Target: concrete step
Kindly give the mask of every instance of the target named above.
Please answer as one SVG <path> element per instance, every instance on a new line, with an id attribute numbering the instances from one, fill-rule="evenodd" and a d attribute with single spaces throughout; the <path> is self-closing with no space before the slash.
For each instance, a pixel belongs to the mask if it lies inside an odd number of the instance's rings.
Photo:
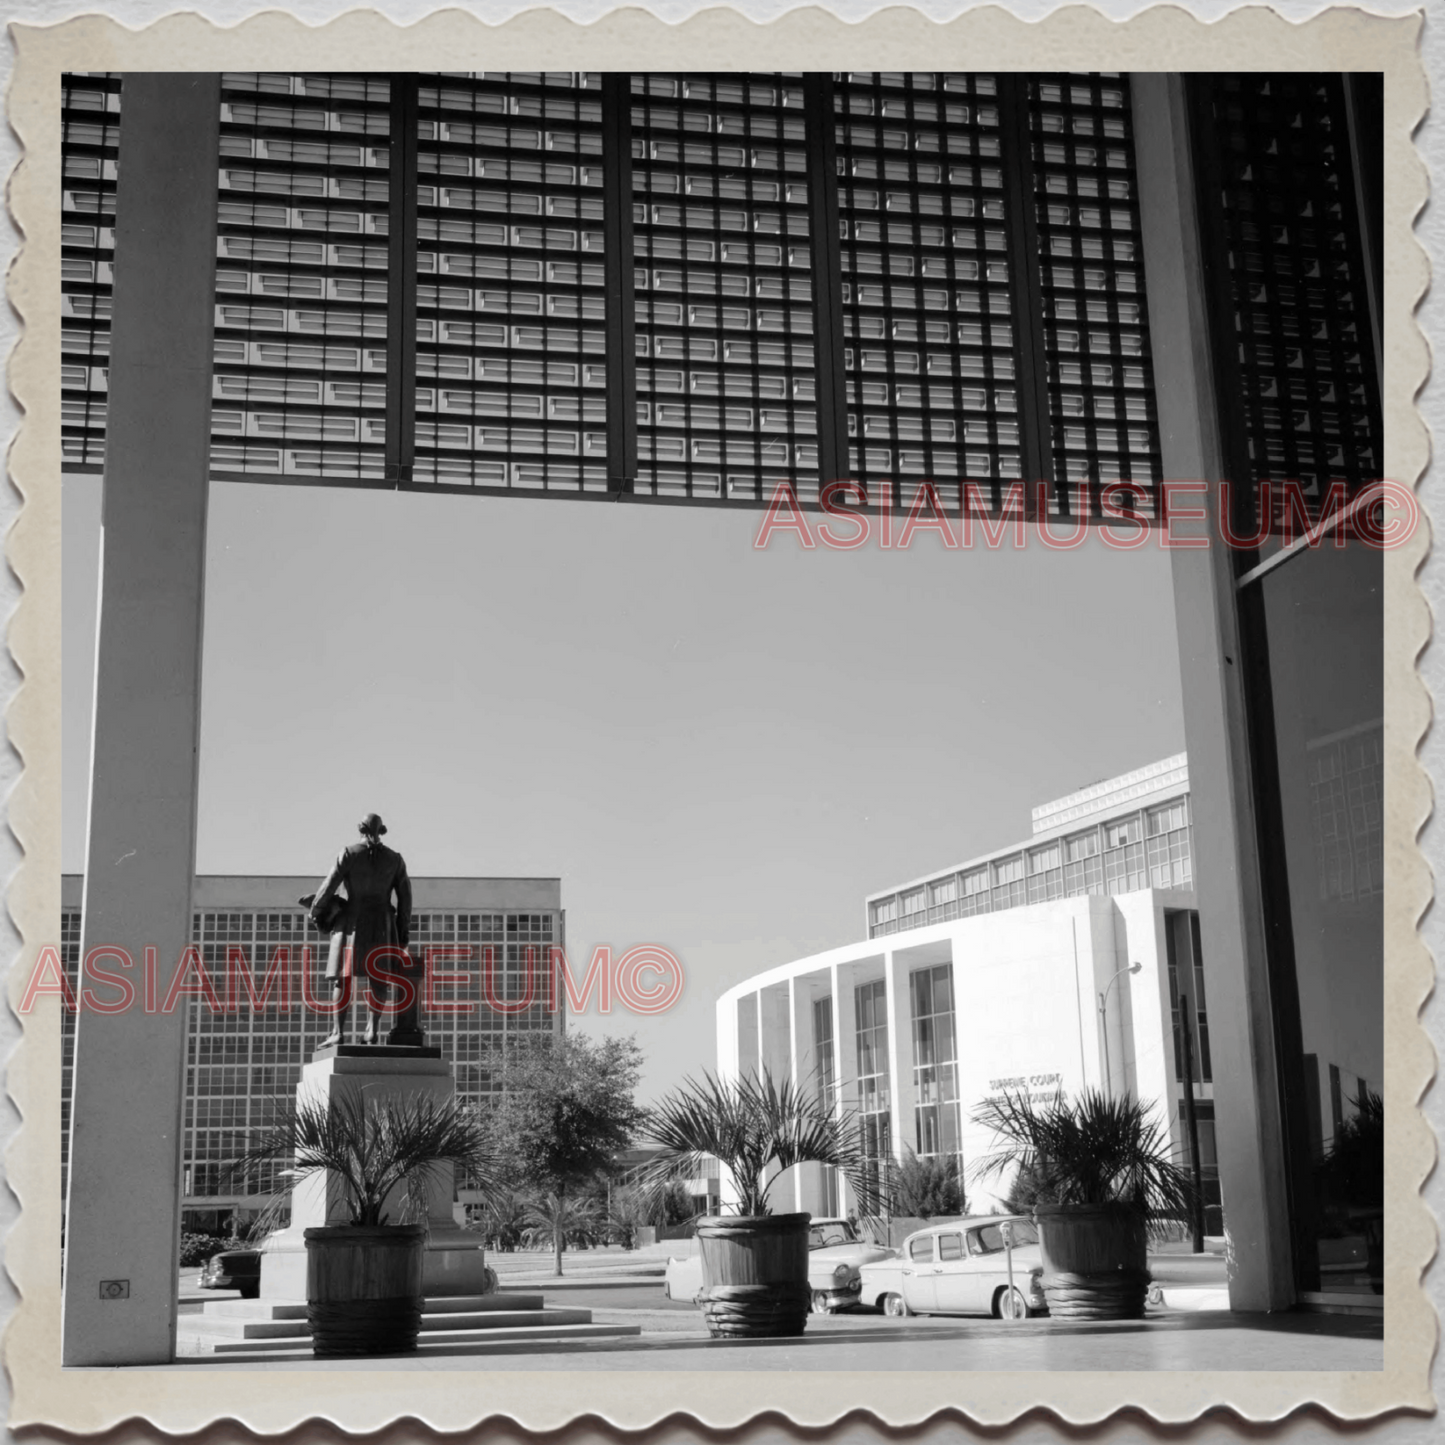
<path id="1" fill-rule="evenodd" d="M 541 1293 L 518 1293 L 427 1298 L 423 1306 L 424 1314 L 465 1313 L 536 1310 L 544 1308 Z M 205 1319 L 236 1318 L 259 1320 L 306 1320 L 306 1306 L 304 1301 L 247 1300 L 209 1300 L 200 1316 Z"/>
<path id="2" fill-rule="evenodd" d="M 419 1341 L 418 1354 L 441 1346 L 454 1353 L 474 1347 L 477 1353 L 485 1353 L 489 1347 L 515 1347 L 535 1342 L 577 1341 L 641 1336 L 642 1330 L 638 1325 L 605 1325 L 588 1323 L 541 1325 L 487 1329 L 447 1330 L 423 1333 Z M 214 1358 L 305 1358 L 311 1354 L 312 1344 L 308 1338 L 223 1340 L 212 1342 L 183 1338 L 177 1341 L 182 1360 L 191 1354 L 204 1353 Z M 187 1351 L 188 1342 L 194 1349 Z"/>
<path id="3" fill-rule="evenodd" d="M 454 1330 L 479 1330 L 591 1324 L 591 1311 L 584 1309 L 538 1309 L 533 1310 L 488 1310 L 465 1312 L 423 1313 L 421 1324 L 422 1333 Z M 301 1318 L 230 1318 L 222 1316 L 192 1316 L 178 1320 L 178 1330 L 190 1338 L 220 1340 L 230 1339 L 271 1340 L 290 1338 L 310 1339 L 310 1326 L 303 1312 Z"/>

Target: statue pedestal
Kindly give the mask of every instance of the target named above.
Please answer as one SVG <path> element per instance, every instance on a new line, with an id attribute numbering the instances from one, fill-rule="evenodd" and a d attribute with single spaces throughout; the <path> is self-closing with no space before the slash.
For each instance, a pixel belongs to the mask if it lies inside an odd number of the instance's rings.
<path id="1" fill-rule="evenodd" d="M 455 1096 L 453 1070 L 436 1048 L 383 1045 L 342 1045 L 318 1050 L 303 1068 L 297 1100 L 427 1095 L 444 1102 Z M 306 1299 L 305 1229 L 348 1221 L 340 1182 L 328 1173 L 315 1175 L 297 1184 L 292 1193 L 290 1226 L 270 1237 L 263 1248 L 260 1289 L 262 1299 L 297 1301 Z M 454 1178 L 450 1164 L 434 1170 L 428 1185 L 428 1232 L 423 1271 L 423 1294 L 430 1296 L 480 1295 L 487 1291 L 484 1255 L 479 1235 L 459 1228 L 453 1216 Z M 399 1190 L 387 1204 L 395 1212 L 402 1204 Z"/>

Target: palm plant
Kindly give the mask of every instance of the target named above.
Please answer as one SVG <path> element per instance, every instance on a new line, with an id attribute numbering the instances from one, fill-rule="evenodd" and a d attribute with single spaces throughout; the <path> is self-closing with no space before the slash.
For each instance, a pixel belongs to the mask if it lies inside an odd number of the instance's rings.
<path id="1" fill-rule="evenodd" d="M 592 1200 L 548 1192 L 535 1195 L 526 1204 L 526 1218 L 539 1240 L 561 1240 L 574 1246 L 587 1243 L 602 1223 L 601 1212 Z"/>
<path id="2" fill-rule="evenodd" d="M 994 1178 L 1014 1168 L 1028 1183 L 1034 1201 L 1042 1204 L 1116 1206 L 1149 1222 L 1189 1217 L 1193 1187 L 1188 1173 L 1173 1161 L 1168 1137 L 1146 1104 L 1128 1097 L 1114 1099 L 1090 1088 L 1071 1103 L 1060 1093 L 1042 1104 L 1023 1093 L 1007 1092 L 976 1107 L 973 1120 L 993 1131 L 1002 1145 L 976 1162 L 971 1172 L 980 1179 Z"/>
<path id="3" fill-rule="evenodd" d="M 482 1124 L 470 1110 L 453 1100 L 417 1095 L 366 1101 L 361 1098 L 305 1099 L 262 1133 L 230 1167 L 227 1176 L 240 1181 L 256 1175 L 278 1160 L 293 1160 L 287 1172 L 295 1183 L 323 1171 L 333 1173 L 341 1183 L 351 1225 L 372 1226 L 388 1223 L 387 1200 L 400 1188 L 402 1196 L 401 1211 L 425 1219 L 425 1186 L 438 1169 L 449 1164 L 487 1185 L 492 1173 L 492 1159 L 486 1149 Z"/>
<path id="4" fill-rule="evenodd" d="M 479 1227 L 489 1247 L 502 1252 L 514 1252 L 522 1246 L 524 1232 L 527 1227 L 529 1202 L 524 1196 L 507 1189 L 497 1189 L 487 1197 L 481 1208 Z"/>
<path id="5" fill-rule="evenodd" d="M 649 1111 L 645 1127 L 662 1149 L 643 1173 L 645 1185 L 660 1191 L 678 1180 L 703 1174 L 714 1157 L 730 1171 L 739 1195 L 738 1213 L 743 1216 L 767 1215 L 770 1186 L 779 1173 L 799 1163 L 813 1162 L 837 1168 L 850 1183 L 864 1210 L 876 1202 L 877 1185 L 869 1171 L 870 1160 L 855 1121 L 835 1115 L 813 1092 L 801 1092 L 788 1080 L 778 1085 L 769 1074 L 724 1081 L 705 1073 L 701 1081 L 689 1080 Z M 777 1166 L 772 1180 L 765 1177 L 770 1166 Z"/>

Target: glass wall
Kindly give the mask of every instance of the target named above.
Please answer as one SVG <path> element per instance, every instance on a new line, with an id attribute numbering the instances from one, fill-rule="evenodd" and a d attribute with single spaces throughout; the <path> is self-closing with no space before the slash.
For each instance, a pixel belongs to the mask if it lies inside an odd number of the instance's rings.
<path id="1" fill-rule="evenodd" d="M 878 937 L 931 924 L 1084 894 L 1117 894 L 1147 889 L 1189 889 L 1193 888 L 1192 842 L 1188 796 L 1183 796 L 1029 849 L 1011 852 L 970 871 L 943 875 L 921 886 L 869 903 L 869 937 Z"/>
<path id="2" fill-rule="evenodd" d="M 1356 1304 L 1383 1291 L 1383 643 L 1382 554 L 1368 545 L 1368 489 L 1382 469 L 1379 207 L 1380 76 L 1250 73 L 1192 80 L 1201 224 L 1227 472 L 1236 482 L 1230 505 L 1268 959 L 1285 1130 L 1295 1281 L 1307 1302 Z M 1301 516 L 1324 530 L 1318 547 L 1291 543 L 1286 534 Z M 1358 521 L 1326 523 L 1327 514 L 1352 508 Z"/>
<path id="3" fill-rule="evenodd" d="M 858 1094 L 857 1110 L 865 1148 L 875 1182 L 879 1182 L 892 1156 L 890 1062 L 887 1011 L 886 982 L 881 979 L 855 987 Z"/>
<path id="4" fill-rule="evenodd" d="M 911 971 L 910 983 L 915 1111 L 915 1152 L 919 1157 L 960 1155 L 960 1112 L 957 1075 L 957 1039 L 955 1023 L 951 964 Z"/>
<path id="5" fill-rule="evenodd" d="M 812 1007 L 817 1086 L 819 1099 L 824 1108 L 832 1112 L 836 1098 L 836 1061 L 833 1026 L 833 1002 L 831 996 L 814 1000 Z M 839 1211 L 837 1170 L 823 1167 L 821 1209 L 825 1215 L 834 1215 Z"/>
<path id="6" fill-rule="evenodd" d="M 1272 756 L 1262 756 L 1274 826 L 1265 836 L 1270 894 L 1267 904 L 1278 1005 L 1285 1105 L 1290 1136 L 1297 1281 L 1305 1293 L 1379 1293 L 1382 1288 L 1383 1216 L 1383 622 L 1381 554 L 1355 542 L 1346 548 L 1299 552 L 1249 588 L 1255 624 L 1263 727 L 1272 726 Z"/>

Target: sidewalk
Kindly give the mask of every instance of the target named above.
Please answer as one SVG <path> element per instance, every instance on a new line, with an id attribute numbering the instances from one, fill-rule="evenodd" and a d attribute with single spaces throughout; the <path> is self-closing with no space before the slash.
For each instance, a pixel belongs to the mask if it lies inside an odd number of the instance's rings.
<path id="1" fill-rule="evenodd" d="M 226 1370 L 480 1371 L 681 1370 L 950 1371 L 1106 1370 L 1369 1371 L 1383 1368 L 1383 1328 L 1362 1318 L 1313 1315 L 1244 1316 L 1218 1311 L 1116 1323 L 1068 1324 L 1045 1319 L 1013 1323 L 933 1319 L 877 1320 L 877 1324 L 854 1329 L 833 1317 L 811 1317 L 803 1338 L 766 1341 L 724 1341 L 697 1337 L 694 1331 L 590 1343 L 500 1345 L 484 1354 L 451 1352 L 441 1345 L 424 1355 L 329 1361 L 265 1356 L 226 1363 Z M 192 1359 L 152 1369 L 216 1367 L 214 1360 Z"/>

